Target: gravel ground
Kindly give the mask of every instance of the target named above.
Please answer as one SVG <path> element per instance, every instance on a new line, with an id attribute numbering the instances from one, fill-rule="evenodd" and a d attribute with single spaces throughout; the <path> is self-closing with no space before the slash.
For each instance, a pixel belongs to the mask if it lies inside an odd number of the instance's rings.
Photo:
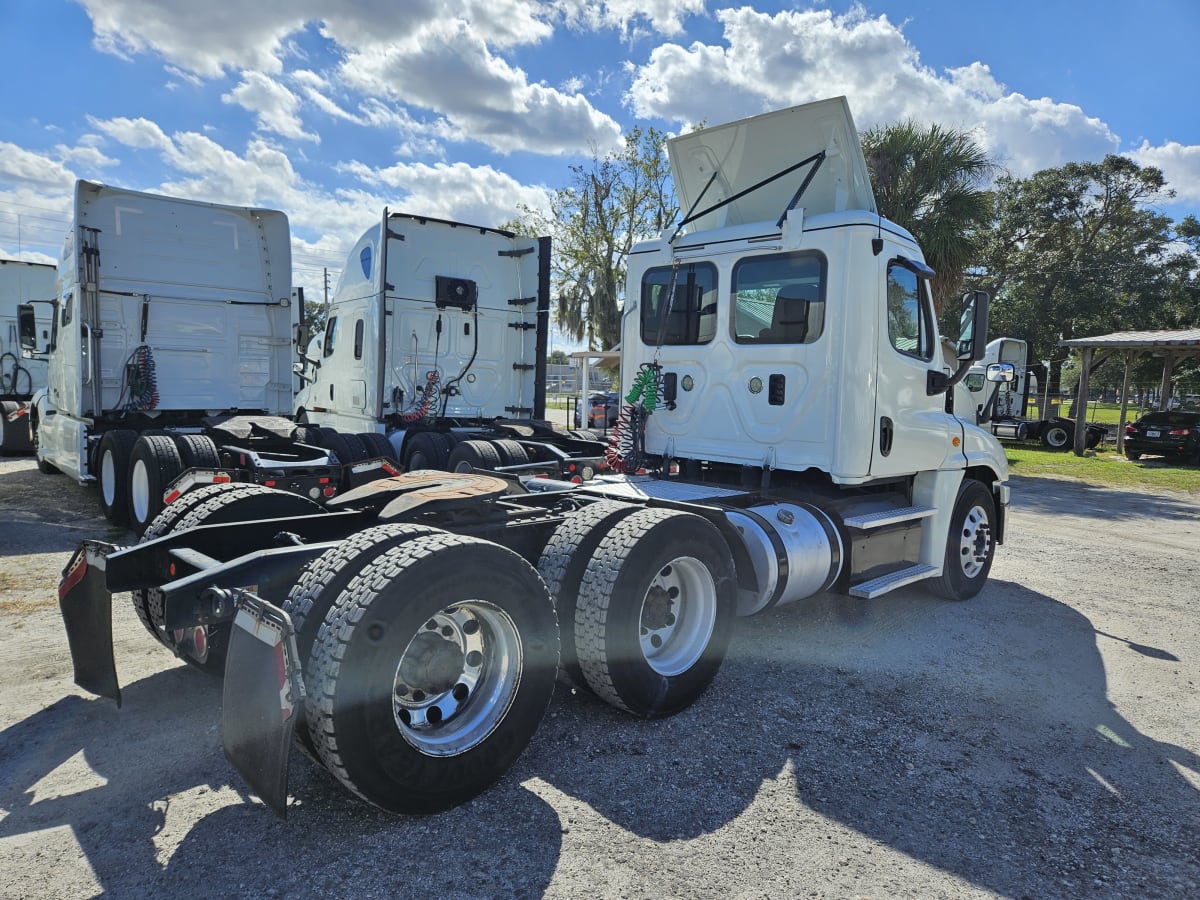
<path id="1" fill-rule="evenodd" d="M 1187 496 L 1104 490 L 1053 479 L 1015 478 L 1009 533 L 983 594 L 966 604 L 945 603 L 914 587 L 868 603 L 827 596 L 739 622 L 729 658 L 706 696 L 677 717 L 647 724 L 561 687 L 531 747 L 500 784 L 462 808 L 429 818 L 390 818 L 353 799 L 304 756 L 293 752 L 290 819 L 283 823 L 250 796 L 221 753 L 219 682 L 183 666 L 149 639 L 126 601 L 115 604 L 117 659 L 126 699 L 122 709 L 74 689 L 55 593 L 59 571 L 79 538 L 114 535 L 95 514 L 95 497 L 66 479 L 40 476 L 29 458 L 0 460 L 0 875 L 0 897 L 180 896 L 695 897 L 1194 897 L 1200 894 L 1200 615 L 1200 511 Z"/>

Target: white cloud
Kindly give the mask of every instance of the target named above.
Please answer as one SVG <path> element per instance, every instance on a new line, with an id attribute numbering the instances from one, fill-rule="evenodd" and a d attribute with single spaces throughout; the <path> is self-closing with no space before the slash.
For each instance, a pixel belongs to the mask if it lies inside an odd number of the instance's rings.
<path id="1" fill-rule="evenodd" d="M 65 162 L 73 162 L 88 168 L 97 169 L 112 167 L 118 165 L 118 161 L 107 156 L 97 148 L 81 141 L 79 145 L 74 147 L 69 147 L 63 144 L 56 145 L 55 152 L 59 159 Z"/>
<path id="2" fill-rule="evenodd" d="M 986 66 L 977 62 L 940 73 L 922 64 L 917 50 L 886 16 L 870 17 L 860 6 L 841 16 L 827 10 L 785 11 L 772 16 L 744 6 L 715 13 L 725 30 L 722 45 L 694 43 L 687 47 L 669 43 L 656 47 L 646 64 L 635 68 L 626 101 L 638 116 L 661 116 L 684 126 L 704 120 L 711 125 L 756 113 L 842 94 L 847 95 L 859 129 L 911 118 L 970 130 L 995 159 L 1018 175 L 1073 160 L 1099 157 L 1118 148 L 1119 140 L 1101 120 L 1086 115 L 1079 107 L 1007 91 Z"/>
<path id="3" fill-rule="evenodd" d="M 679 34 L 683 29 L 683 20 L 689 16 L 705 14 L 706 0 L 586 0 L 556 0 L 555 7 L 560 10 L 568 27 L 593 30 L 601 28 L 614 28 L 627 38 L 641 37 L 652 31 L 668 36 Z"/>
<path id="4" fill-rule="evenodd" d="M 69 185 L 74 179 L 74 174 L 60 162 L 30 151 L 11 143 L 0 141 L 0 184 L 8 184 L 18 186 L 34 186 L 40 188 L 60 188 L 64 185 Z"/>
<path id="5" fill-rule="evenodd" d="M 530 84 L 525 73 L 494 54 L 472 29 L 463 21 L 443 20 L 413 31 L 405 40 L 375 44 L 347 54 L 339 73 L 350 87 L 441 112 L 454 129 L 454 140 L 476 139 L 503 153 L 521 150 L 544 154 L 585 152 L 594 145 L 604 151 L 619 144 L 620 128 L 612 118 L 598 111 L 582 95 L 573 95 L 539 84 Z"/>
<path id="6" fill-rule="evenodd" d="M 242 73 L 242 81 L 230 92 L 222 95 L 223 102 L 237 105 L 256 114 L 257 128 L 262 131 L 270 131 L 292 139 L 319 142 L 319 136 L 304 129 L 298 114 L 300 99 L 285 86 L 259 72 L 248 71 Z"/>
<path id="7" fill-rule="evenodd" d="M 1143 140 L 1142 144 L 1135 150 L 1127 154 L 1139 165 L 1157 167 L 1162 171 L 1169 187 L 1177 191 L 1176 202 L 1200 203 L 1200 146 L 1194 145 L 1188 146 L 1172 141 L 1156 147 Z"/>
<path id="8" fill-rule="evenodd" d="M 491 227 L 495 227 L 514 216 L 520 204 L 541 210 L 548 207 L 549 193 L 545 188 L 523 185 L 508 175 L 489 166 L 470 166 L 464 163 L 427 165 L 423 164 L 399 164 L 384 168 L 374 168 L 355 161 L 340 166 L 339 171 L 357 178 L 367 185 L 399 192 L 388 205 L 393 210 Z"/>

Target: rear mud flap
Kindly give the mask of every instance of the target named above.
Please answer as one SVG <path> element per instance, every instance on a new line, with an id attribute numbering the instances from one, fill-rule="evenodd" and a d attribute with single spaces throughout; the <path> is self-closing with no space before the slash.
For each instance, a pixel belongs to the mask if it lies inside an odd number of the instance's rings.
<path id="1" fill-rule="evenodd" d="M 298 715 L 303 711 L 304 691 L 291 619 L 285 611 L 252 594 L 238 591 L 238 610 L 234 621 L 226 659 L 223 704 L 223 733 L 225 754 L 253 791 L 280 816 L 286 818 L 289 754 Z"/>
<path id="2" fill-rule="evenodd" d="M 112 633 L 112 594 L 107 590 L 106 575 L 107 555 L 119 548 L 107 543 L 88 540 L 79 545 L 64 571 L 59 588 L 59 602 L 73 662 L 75 684 L 92 693 L 112 699 L 121 706 L 121 695 L 115 668 Z"/>

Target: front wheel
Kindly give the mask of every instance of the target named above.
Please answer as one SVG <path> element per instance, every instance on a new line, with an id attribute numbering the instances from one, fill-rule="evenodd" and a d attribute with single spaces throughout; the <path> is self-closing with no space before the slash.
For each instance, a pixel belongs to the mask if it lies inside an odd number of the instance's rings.
<path id="1" fill-rule="evenodd" d="M 508 770 L 532 738 L 553 693 L 558 654 L 557 625 L 548 590 L 535 570 L 517 554 L 484 540 L 449 534 L 417 536 L 384 552 L 363 568 L 329 610 L 312 653 L 306 711 L 309 733 L 323 764 L 342 784 L 369 803 L 396 813 L 431 813 L 458 805 L 489 787 Z"/>
<path id="2" fill-rule="evenodd" d="M 1126 449 L 1125 454 L 1126 458 L 1132 461 L 1136 461 L 1141 459 L 1142 453 L 1137 451 L 1127 450 Z"/>
<path id="3" fill-rule="evenodd" d="M 995 506 L 992 494 L 984 484 L 969 479 L 960 488 L 949 528 L 942 575 L 932 582 L 933 590 L 942 597 L 953 600 L 966 600 L 978 594 L 986 581 L 994 558 L 996 546 L 994 534 Z"/>
<path id="4" fill-rule="evenodd" d="M 576 605 L 574 626 L 577 661 L 588 686 L 605 702 L 644 718 L 670 715 L 688 706 L 706 689 L 722 663 L 731 635 L 736 603 L 736 579 L 731 551 L 715 525 L 698 515 L 663 509 L 642 509 L 616 522 L 599 544 L 585 570 Z"/>

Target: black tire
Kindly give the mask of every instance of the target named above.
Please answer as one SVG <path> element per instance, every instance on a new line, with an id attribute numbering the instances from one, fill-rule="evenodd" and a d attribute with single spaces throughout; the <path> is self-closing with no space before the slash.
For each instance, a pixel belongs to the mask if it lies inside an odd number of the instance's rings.
<path id="1" fill-rule="evenodd" d="M 198 468 L 220 468 L 221 464 L 219 453 L 216 443 L 208 435 L 192 434 L 175 435 L 176 447 L 179 453 L 183 469 Z"/>
<path id="2" fill-rule="evenodd" d="M 690 705 L 707 687 L 721 665 L 730 639 L 736 604 L 736 576 L 730 549 L 715 526 L 699 515 L 664 509 L 642 509 L 617 522 L 601 541 L 586 568 L 580 587 L 574 627 L 578 664 L 589 687 L 609 704 L 644 718 L 670 715 Z"/>
<path id="3" fill-rule="evenodd" d="M 339 432 L 329 427 L 321 427 L 319 431 L 321 446 L 334 452 L 343 466 L 364 460 L 368 457 L 367 450 L 356 435 Z"/>
<path id="4" fill-rule="evenodd" d="M 198 489 L 196 493 L 215 487 L 223 489 L 208 494 L 177 518 L 170 531 L 180 531 L 196 527 L 257 519 L 307 515 L 323 512 L 320 506 L 303 496 L 258 485 L 239 485 L 210 486 Z M 188 634 L 166 633 L 161 591 L 151 588 L 145 601 L 147 614 L 157 636 L 189 664 L 213 674 L 222 674 L 231 624 L 224 622 L 208 626 L 196 626 Z M 282 603 L 283 597 L 265 596 L 271 602 Z"/>
<path id="5" fill-rule="evenodd" d="M 474 469 L 493 470 L 501 465 L 501 458 L 495 446 L 490 442 L 483 440 L 467 440 L 459 443 L 449 455 L 445 468 L 452 472 L 469 472 Z"/>
<path id="6" fill-rule="evenodd" d="M 448 436 L 435 432 L 420 432 L 407 439 L 404 446 L 405 465 L 408 470 L 430 469 L 442 471 L 446 471 L 451 449 L 451 441 Z"/>
<path id="7" fill-rule="evenodd" d="M 99 488 L 101 509 L 108 520 L 114 524 L 124 526 L 129 523 L 129 497 L 128 482 L 130 458 L 134 446 L 138 439 L 138 434 L 132 430 L 116 429 L 104 433 L 100 440 L 95 459 L 95 471 Z"/>
<path id="8" fill-rule="evenodd" d="M 282 605 L 292 620 L 302 671 L 307 677 L 313 647 L 326 614 L 350 582 L 369 563 L 388 549 L 398 546 L 415 537 L 443 533 L 438 529 L 410 523 L 380 525 L 356 533 L 306 566 Z M 305 749 L 316 755 L 305 721 L 297 722 L 297 735 Z"/>
<path id="9" fill-rule="evenodd" d="M 1049 449 L 1059 451 L 1068 449 L 1073 444 L 1073 436 L 1068 427 L 1058 422 L 1050 422 L 1043 430 L 1041 436 L 1041 443 Z"/>
<path id="10" fill-rule="evenodd" d="M 48 475 L 61 474 L 60 470 L 51 463 L 43 459 L 39 456 L 36 461 L 38 470 L 40 473 Z"/>
<path id="11" fill-rule="evenodd" d="M 1089 428 L 1086 432 L 1085 439 L 1085 449 L 1094 449 L 1099 446 L 1106 436 L 1106 431 Z"/>
<path id="12" fill-rule="evenodd" d="M 29 452 L 33 447 L 27 410 L 20 416 L 21 404 L 13 401 L 0 401 L 0 455 L 6 455 Z"/>
<path id="13" fill-rule="evenodd" d="M 509 439 L 498 439 L 491 442 L 498 452 L 501 460 L 501 464 L 506 466 L 527 464 L 529 460 L 528 454 L 523 446 L 515 440 Z"/>
<path id="14" fill-rule="evenodd" d="M 157 514 L 163 509 L 163 497 L 166 487 L 183 471 L 183 465 L 174 441 L 171 436 L 142 434 L 136 441 L 130 456 L 128 481 L 129 493 L 129 519 L 131 528 L 139 535 L 143 533 Z"/>
<path id="15" fill-rule="evenodd" d="M 553 693 L 558 652 L 556 617 L 547 589 L 535 570 L 520 556 L 496 544 L 460 535 L 440 534 L 417 537 L 386 551 L 363 569 L 329 611 L 313 650 L 306 710 L 308 729 L 323 764 L 343 785 L 371 804 L 395 813 L 430 813 L 456 806 L 483 791 L 508 771 L 534 734 Z"/>
<path id="16" fill-rule="evenodd" d="M 257 485 L 241 485 L 230 483 L 219 483 L 200 486 L 186 493 L 162 509 L 141 535 L 139 543 L 145 543 L 171 533 L 184 516 L 212 497 L 236 489 L 242 489 L 247 493 L 270 493 L 272 489 Z M 173 647 L 175 642 L 168 639 L 162 627 L 162 594 L 157 588 L 134 590 L 131 595 L 135 611 L 139 619 L 150 634 L 166 646 Z"/>
<path id="17" fill-rule="evenodd" d="M 358 439 L 362 443 L 369 458 L 384 458 L 389 460 L 396 461 L 396 454 L 389 440 L 382 434 L 375 432 L 368 432 L 357 435 Z"/>
<path id="18" fill-rule="evenodd" d="M 986 582 L 995 554 L 994 525 L 996 518 L 993 495 L 986 485 L 969 478 L 960 486 L 949 527 L 942 575 L 930 582 L 933 591 L 941 597 L 952 600 L 966 600 L 978 594 Z"/>
<path id="19" fill-rule="evenodd" d="M 1132 451 L 1127 449 L 1123 452 L 1127 459 L 1134 461 L 1140 460 L 1143 454 L 1137 451 Z"/>
<path id="20" fill-rule="evenodd" d="M 571 436 L 581 440 L 594 441 L 600 441 L 604 439 L 599 433 L 589 429 L 575 429 L 568 432 Z"/>
<path id="21" fill-rule="evenodd" d="M 581 583 L 587 566 L 601 541 L 617 522 L 639 509 L 634 505 L 612 501 L 599 501 L 567 516 L 557 527 L 543 550 L 537 566 L 554 600 L 560 626 L 560 675 L 575 687 L 586 688 L 587 684 L 579 665 L 575 642 L 576 607 Z"/>

